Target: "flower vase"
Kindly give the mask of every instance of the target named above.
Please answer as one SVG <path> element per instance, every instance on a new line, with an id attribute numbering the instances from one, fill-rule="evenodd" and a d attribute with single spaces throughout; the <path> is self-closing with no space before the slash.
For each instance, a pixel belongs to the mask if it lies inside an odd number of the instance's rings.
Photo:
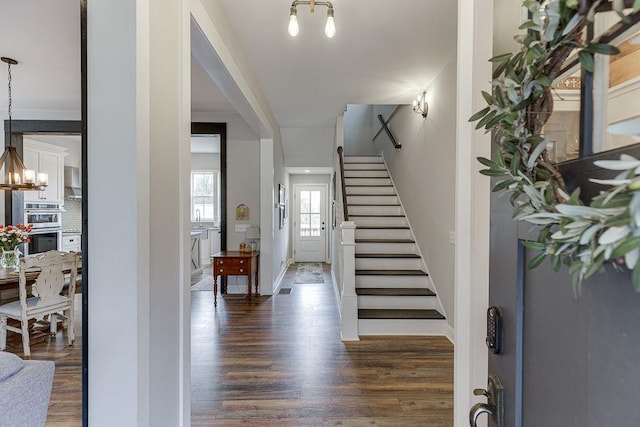
<path id="1" fill-rule="evenodd" d="M 5 269 L 19 270 L 19 257 L 21 253 L 18 247 L 8 250 L 2 248 L 2 253 L 0 256 L 0 265 Z"/>

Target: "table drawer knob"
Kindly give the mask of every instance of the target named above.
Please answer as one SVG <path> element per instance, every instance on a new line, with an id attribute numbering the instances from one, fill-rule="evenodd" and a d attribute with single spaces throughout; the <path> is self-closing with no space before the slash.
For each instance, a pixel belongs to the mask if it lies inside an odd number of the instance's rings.
<path id="1" fill-rule="evenodd" d="M 223 264 L 223 261 L 221 260 L 220 259 L 219 264 Z"/>
<path id="2" fill-rule="evenodd" d="M 243 272 L 245 270 L 241 269 L 240 268 L 240 272 Z"/>
<path id="3" fill-rule="evenodd" d="M 240 264 L 243 264 L 244 262 L 244 260 L 240 260 Z"/>
<path id="4" fill-rule="evenodd" d="M 222 272 L 225 270 L 221 269 L 218 271 Z"/>

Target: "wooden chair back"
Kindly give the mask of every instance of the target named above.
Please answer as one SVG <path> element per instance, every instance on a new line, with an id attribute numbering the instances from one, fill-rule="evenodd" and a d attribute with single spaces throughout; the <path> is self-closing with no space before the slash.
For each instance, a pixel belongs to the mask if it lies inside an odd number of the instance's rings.
<path id="1" fill-rule="evenodd" d="M 80 253 L 74 253 L 62 252 L 54 250 L 20 259 L 19 286 L 19 291 L 22 308 L 26 313 L 37 311 L 62 303 L 70 298 L 72 303 L 75 292 L 78 265 Z M 34 305 L 27 308 L 27 287 L 26 270 L 34 268 L 40 268 L 40 273 L 32 286 L 31 291 L 32 295 L 38 297 L 38 302 Z M 68 294 L 63 296 L 63 290 L 65 283 L 65 271 L 70 271 L 70 276 Z"/>

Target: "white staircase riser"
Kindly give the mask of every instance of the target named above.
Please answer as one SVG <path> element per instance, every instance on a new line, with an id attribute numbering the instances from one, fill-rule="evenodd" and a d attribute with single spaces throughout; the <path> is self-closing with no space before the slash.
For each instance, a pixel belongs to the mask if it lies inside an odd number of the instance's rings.
<path id="1" fill-rule="evenodd" d="M 412 238 L 411 234 L 409 229 L 366 229 L 356 228 L 355 235 L 355 239 L 388 239 L 386 238 L 395 239 L 408 239 Z"/>
<path id="2" fill-rule="evenodd" d="M 345 171 L 350 170 L 384 170 L 386 171 L 385 165 L 382 163 L 352 163 L 354 164 L 345 163 L 344 165 L 344 169 Z"/>
<path id="3" fill-rule="evenodd" d="M 345 175 L 344 173 L 345 178 L 360 177 L 389 177 L 387 170 L 345 170 Z"/>
<path id="4" fill-rule="evenodd" d="M 355 262 L 356 270 L 370 270 L 374 269 L 383 270 L 417 270 L 421 269 L 422 263 L 420 258 L 402 258 L 398 259 L 388 258 L 356 258 Z"/>
<path id="5" fill-rule="evenodd" d="M 353 215 L 349 214 L 349 219 L 356 223 L 356 227 L 364 225 L 377 226 L 405 226 L 407 225 L 405 217 L 373 216 L 363 216 Z"/>
<path id="6" fill-rule="evenodd" d="M 346 194 L 349 195 L 395 195 L 394 188 L 390 186 L 386 187 L 377 187 L 351 186 L 347 186 L 346 189 Z"/>
<path id="7" fill-rule="evenodd" d="M 387 254 L 400 254 L 417 253 L 417 249 L 415 243 L 356 243 L 356 253 L 364 253 Z"/>
<path id="8" fill-rule="evenodd" d="M 372 163 L 381 163 L 383 162 L 381 157 L 379 156 L 361 156 L 351 155 L 347 155 L 344 157 L 344 161 L 349 163 L 353 162 Z"/>
<path id="9" fill-rule="evenodd" d="M 358 297 L 358 307 L 362 309 L 432 309 L 437 310 L 438 306 L 436 298 L 432 296 L 378 296 L 362 295 Z"/>
<path id="10" fill-rule="evenodd" d="M 358 331 L 359 335 L 445 335 L 446 320 L 416 319 L 358 319 Z"/>
<path id="11" fill-rule="evenodd" d="M 350 216 L 365 215 L 399 215 L 403 214 L 401 206 L 349 206 L 348 211 Z"/>
<path id="12" fill-rule="evenodd" d="M 399 204 L 399 201 L 396 195 L 362 195 L 358 196 L 348 195 L 347 198 L 347 205 L 358 204 L 376 205 L 393 204 Z"/>
<path id="13" fill-rule="evenodd" d="M 390 178 L 346 178 L 345 180 L 347 186 L 356 185 L 390 185 L 391 183 Z"/>
<path id="14" fill-rule="evenodd" d="M 369 275 L 356 275 L 355 280 L 355 287 L 360 288 L 427 288 L 428 284 L 427 276 L 391 276 Z"/>

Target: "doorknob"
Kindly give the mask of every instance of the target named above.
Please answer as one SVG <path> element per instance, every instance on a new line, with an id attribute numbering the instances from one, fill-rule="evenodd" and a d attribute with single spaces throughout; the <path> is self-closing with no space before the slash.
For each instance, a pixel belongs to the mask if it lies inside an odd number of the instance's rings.
<path id="1" fill-rule="evenodd" d="M 491 416 L 493 412 L 492 408 L 487 405 L 489 404 L 480 403 L 476 403 L 471 409 L 469 416 L 470 427 L 477 427 L 477 420 L 479 416 L 483 413 L 487 413 Z"/>
<path id="2" fill-rule="evenodd" d="M 487 397 L 487 403 L 476 403 L 471 409 L 469 415 L 470 427 L 476 427 L 477 420 L 480 415 L 486 412 L 498 427 L 504 427 L 504 389 L 498 376 L 494 375 L 489 375 L 487 389 L 476 389 L 473 391 L 474 395 L 478 396 L 482 395 Z"/>

